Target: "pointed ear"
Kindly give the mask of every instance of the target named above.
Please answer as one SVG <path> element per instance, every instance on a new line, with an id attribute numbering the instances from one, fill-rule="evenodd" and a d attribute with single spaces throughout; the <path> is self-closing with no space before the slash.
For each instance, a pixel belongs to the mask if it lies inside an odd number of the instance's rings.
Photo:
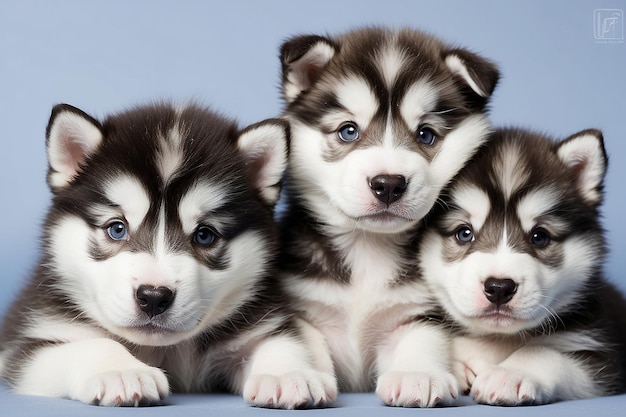
<path id="1" fill-rule="evenodd" d="M 266 203 L 271 206 L 275 205 L 279 197 L 283 175 L 286 169 L 288 154 L 289 126 L 286 121 L 278 119 L 269 119 L 250 126 L 243 130 L 239 136 L 237 144 L 244 157 L 249 168 L 253 183 Z"/>
<path id="2" fill-rule="evenodd" d="M 607 169 L 608 159 L 604 145 L 602 132 L 594 129 L 588 129 L 575 134 L 569 137 L 558 144 L 557 153 L 559 157 L 573 172 L 578 190 L 587 203 L 594 205 L 600 204 L 602 200 L 602 194 L 603 182 Z"/>
<path id="3" fill-rule="evenodd" d="M 336 45 L 328 38 L 313 35 L 296 37 L 289 40 L 282 45 L 281 50 L 282 76 L 282 86 L 285 99 L 289 103 L 296 99 L 302 92 L 308 90 L 315 82 L 319 77 L 322 70 L 335 54 L 337 49 Z"/>
<path id="4" fill-rule="evenodd" d="M 464 49 L 452 49 L 445 54 L 445 63 L 456 79 L 460 83 L 464 86 L 470 103 L 475 103 L 481 108 L 485 106 L 496 87 L 499 77 L 499 72 L 495 64 L 484 58 Z"/>
<path id="5" fill-rule="evenodd" d="M 47 180 L 50 188 L 54 192 L 68 186 L 82 170 L 88 159 L 101 144 L 103 137 L 100 123 L 96 120 L 79 109 L 65 103 L 54 106 L 46 132 L 46 142 L 49 165 Z"/>

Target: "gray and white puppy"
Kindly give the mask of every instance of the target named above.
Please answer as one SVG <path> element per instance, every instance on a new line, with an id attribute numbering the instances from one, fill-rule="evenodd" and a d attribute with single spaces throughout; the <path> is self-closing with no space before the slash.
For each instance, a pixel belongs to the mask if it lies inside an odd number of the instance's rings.
<path id="1" fill-rule="evenodd" d="M 525 130 L 505 129 L 498 131 L 456 178 L 429 219 L 421 251 L 422 273 L 439 303 L 441 316 L 453 329 L 457 374 L 462 386 L 479 403 L 506 405 L 535 404 L 626 392 L 626 300 L 602 275 L 606 247 L 599 213 L 607 161 L 601 132 L 587 129 L 560 141 Z"/>
<path id="2" fill-rule="evenodd" d="M 295 307 L 307 323 L 305 332 L 325 343 L 324 351 L 330 353 L 340 387 L 347 392 L 375 390 L 386 405 L 414 407 L 450 403 L 458 394 L 458 386 L 450 370 L 449 349 L 446 331 L 423 320 L 429 298 L 414 255 L 421 220 L 431 209 L 440 193 L 486 139 L 491 131 L 485 108 L 498 80 L 498 71 L 491 62 L 465 49 L 452 47 L 427 34 L 408 29 L 365 28 L 334 37 L 312 35 L 292 37 L 281 47 L 282 84 L 286 106 L 284 117 L 290 122 L 292 135 L 286 182 L 286 206 L 281 219 L 283 283 Z"/>
<path id="3" fill-rule="evenodd" d="M 337 387 L 330 367 L 317 363 L 290 313 L 283 306 L 285 299 L 273 281 L 278 245 L 273 213 L 287 159 L 288 143 L 286 122 L 271 119 L 240 130 L 234 122 L 196 105 L 177 107 L 166 103 L 136 107 L 100 121 L 69 105 L 57 105 L 53 110 L 47 130 L 48 183 L 54 196 L 44 225 L 40 263 L 27 286 L 12 306 L 4 322 L 0 343 L 0 373 L 17 393 L 67 398 L 106 406 L 152 404 L 165 398 L 171 390 L 187 392 L 226 390 L 244 395 L 245 400 L 258 406 L 288 408 L 323 405 L 335 399 Z"/>

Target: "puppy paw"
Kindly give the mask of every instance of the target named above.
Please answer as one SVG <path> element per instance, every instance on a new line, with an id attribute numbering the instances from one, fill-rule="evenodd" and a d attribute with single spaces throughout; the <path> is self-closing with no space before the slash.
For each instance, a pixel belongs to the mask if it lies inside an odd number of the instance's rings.
<path id="1" fill-rule="evenodd" d="M 87 403 L 104 406 L 130 406 L 149 405 L 157 403 L 169 394 L 169 386 L 166 376 L 160 369 L 147 366 L 141 368 L 107 372 L 91 376 L 86 381 L 75 388 L 70 396 L 74 399 Z"/>
<path id="2" fill-rule="evenodd" d="M 521 372 L 504 368 L 499 366 L 493 366 L 484 370 L 476 376 L 470 394 L 476 402 L 491 405 L 502 405 L 511 406 L 525 404 L 539 404 L 544 403 L 549 396 L 549 393 L 542 389 L 538 383 Z"/>
<path id="3" fill-rule="evenodd" d="M 452 374 L 445 372 L 436 374 L 416 372 L 388 372 L 383 374 L 378 378 L 376 392 L 386 405 L 392 406 L 409 407 L 432 407 L 439 404 L 451 404 L 458 396 L 459 389 L 457 381 Z"/>
<path id="4" fill-rule="evenodd" d="M 469 394 L 472 385 L 474 381 L 476 376 L 473 370 L 466 363 L 459 361 L 454 361 L 452 364 L 452 372 L 456 378 L 459 385 L 459 391 L 464 394 Z"/>
<path id="5" fill-rule="evenodd" d="M 278 376 L 264 374 L 250 376 L 244 385 L 243 396 L 245 401 L 258 407 L 292 409 L 311 407 L 323 407 L 335 401 L 338 391 L 336 380 L 332 375 L 315 371 L 293 372 Z"/>

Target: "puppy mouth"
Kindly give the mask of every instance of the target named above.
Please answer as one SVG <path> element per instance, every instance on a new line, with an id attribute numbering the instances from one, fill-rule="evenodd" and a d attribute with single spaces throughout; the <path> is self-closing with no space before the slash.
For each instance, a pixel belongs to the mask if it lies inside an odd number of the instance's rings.
<path id="1" fill-rule="evenodd" d="M 172 345 L 189 338 L 190 332 L 189 330 L 181 327 L 166 323 L 150 322 L 144 323 L 133 323 L 117 329 L 113 330 L 114 333 L 133 343 L 140 345 L 153 346 L 167 346 Z"/>
<path id="2" fill-rule="evenodd" d="M 405 212 L 396 208 L 373 209 L 367 210 L 357 213 L 347 211 L 338 206 L 335 206 L 338 212 L 342 214 L 345 220 L 349 221 L 350 227 L 354 227 L 372 232 L 381 233 L 396 233 L 407 230 L 415 224 L 416 220 Z"/>
<path id="3" fill-rule="evenodd" d="M 153 336 L 164 335 L 178 333 L 178 331 L 170 327 L 161 325 L 156 323 L 145 323 L 147 324 L 135 325 L 127 326 L 126 329 L 136 333 Z"/>
<path id="4" fill-rule="evenodd" d="M 167 320 L 160 318 L 156 319 L 155 318 L 148 320 L 138 320 L 130 324 L 125 328 L 132 331 L 149 335 L 170 334 L 174 334 L 186 331 L 186 329 L 179 323 L 178 325 Z"/>
<path id="5" fill-rule="evenodd" d="M 383 223 L 403 221 L 407 222 L 412 220 L 402 215 L 400 215 L 387 210 L 383 211 L 358 217 L 358 220 L 364 220 L 378 222 Z"/>
<path id="6" fill-rule="evenodd" d="M 499 327 L 505 327 L 513 323 L 520 321 L 521 319 L 511 308 L 506 306 L 502 306 L 498 307 L 493 306 L 486 309 L 475 317 L 480 320 L 487 321 Z"/>

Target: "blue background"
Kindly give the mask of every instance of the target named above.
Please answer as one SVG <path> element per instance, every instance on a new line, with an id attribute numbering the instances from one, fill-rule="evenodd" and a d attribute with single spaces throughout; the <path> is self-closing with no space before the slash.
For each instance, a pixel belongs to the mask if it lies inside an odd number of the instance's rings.
<path id="1" fill-rule="evenodd" d="M 334 0 L 296 1 L 281 0 L 249 1 L 136 1 L 0 0 L 0 196 L 0 238 L 0 315 L 26 278 L 36 261 L 43 217 L 51 198 L 44 179 L 47 167 L 43 135 L 52 105 L 67 101 L 99 118 L 141 102 L 169 98 L 179 102 L 194 98 L 240 120 L 242 125 L 278 115 L 283 107 L 279 92 L 280 67 L 277 48 L 289 36 L 307 33 L 336 33 L 365 25 L 409 26 L 426 30 L 452 43 L 470 48 L 497 62 L 503 75 L 492 102 L 491 120 L 497 125 L 522 125 L 561 137 L 589 127 L 602 128 L 611 160 L 606 183 L 605 222 L 611 250 L 606 266 L 607 275 L 626 290 L 625 228 L 626 128 L 626 44 L 596 40 L 594 29 L 594 9 L 626 9 L 626 1 L 406 1 L 394 0 L 348 1 Z"/>
<path id="2" fill-rule="evenodd" d="M 409 26 L 429 31 L 452 43 L 468 47 L 498 62 L 503 76 L 493 98 L 491 118 L 496 125 L 522 125 L 561 137 L 589 127 L 602 128 L 611 160 L 606 183 L 605 222 L 611 250 L 606 266 L 607 275 L 626 290 L 625 228 L 626 127 L 626 44 L 597 40 L 594 31 L 594 9 L 626 9 L 625 1 L 401 1 L 397 0 L 359 1 L 324 0 L 306 1 L 271 0 L 259 1 L 136 1 L 0 0 L 0 198 L 0 267 L 0 314 L 28 276 L 37 258 L 43 217 L 51 198 L 45 182 L 47 164 L 43 138 L 51 107 L 58 102 L 68 102 L 99 118 L 137 103 L 169 97 L 177 102 L 194 98 L 238 119 L 243 125 L 280 114 L 283 105 L 279 92 L 278 46 L 290 35 L 309 33 L 336 33 L 365 25 Z"/>

